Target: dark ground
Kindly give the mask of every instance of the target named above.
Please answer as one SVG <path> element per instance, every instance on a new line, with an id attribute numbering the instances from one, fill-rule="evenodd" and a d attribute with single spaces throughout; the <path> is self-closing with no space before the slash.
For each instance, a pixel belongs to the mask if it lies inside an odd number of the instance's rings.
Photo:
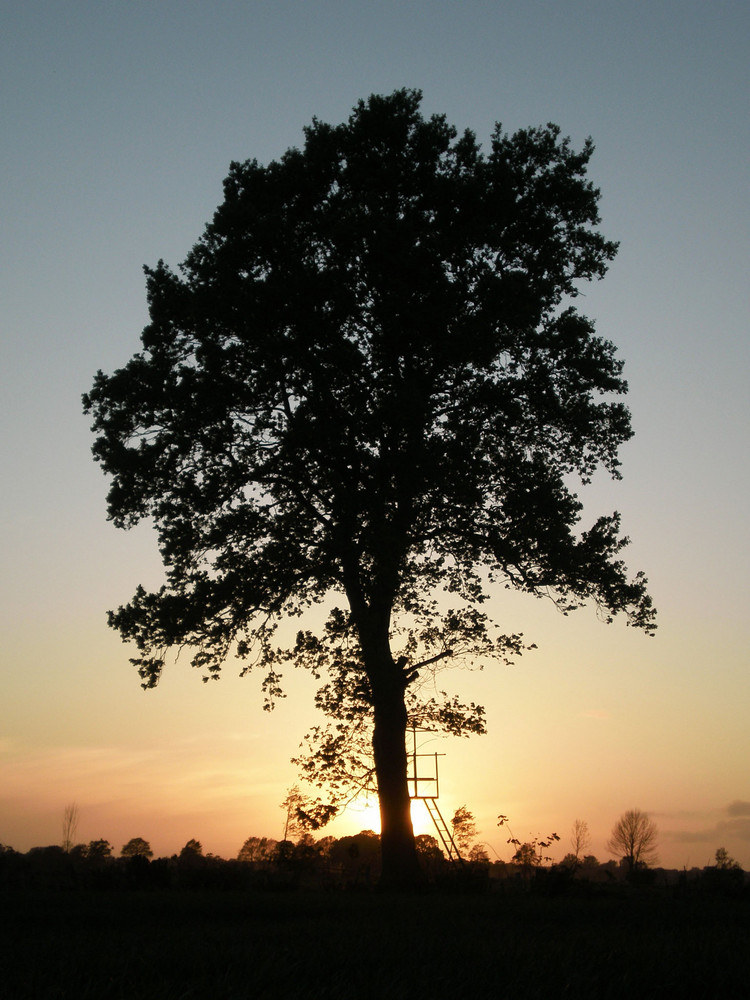
<path id="1" fill-rule="evenodd" d="M 418 1000 L 437 998 L 597 998 L 732 998 L 747 994 L 750 977 L 750 901 L 747 897 L 679 896 L 666 892 L 623 892 L 586 898 L 547 897 L 524 893 L 390 895 L 373 892 L 104 891 L 24 889 L 0 892 L 0 997 L 4 1000 L 107 1000 L 113 998 L 168 1000 L 228 1000 L 232 998 L 378 998 Z"/>

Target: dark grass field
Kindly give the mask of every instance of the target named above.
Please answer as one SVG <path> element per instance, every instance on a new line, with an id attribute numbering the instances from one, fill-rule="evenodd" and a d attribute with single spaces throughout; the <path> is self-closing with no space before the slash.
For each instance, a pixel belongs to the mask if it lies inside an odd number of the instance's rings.
<path id="1" fill-rule="evenodd" d="M 549 898 L 521 892 L 472 895 L 437 893 L 405 896 L 376 893 L 168 891 L 139 892 L 14 890 L 0 894 L 0 996 L 5 1000 L 148 998 L 155 1000 L 221 1000 L 225 998 L 461 998 L 466 997 L 551 998 L 733 998 L 747 995 L 750 988 L 750 901 L 745 897 L 690 897 L 645 892 L 585 898 Z"/>

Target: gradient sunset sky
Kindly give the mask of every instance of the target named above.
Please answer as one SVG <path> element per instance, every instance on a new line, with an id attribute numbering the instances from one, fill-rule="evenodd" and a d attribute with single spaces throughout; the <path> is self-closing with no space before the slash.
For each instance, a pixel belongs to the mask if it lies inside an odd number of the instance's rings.
<path id="1" fill-rule="evenodd" d="M 508 130 L 553 121 L 579 145 L 591 134 L 597 147 L 589 172 L 602 191 L 602 231 L 622 245 L 605 281 L 586 289 L 578 304 L 625 358 L 636 437 L 623 449 L 623 482 L 597 481 L 583 493 L 588 519 L 618 508 L 631 543 L 625 562 L 646 572 L 660 614 L 657 638 L 599 622 L 591 608 L 563 619 L 549 603 L 501 591 L 491 609 L 499 623 L 539 646 L 512 667 L 445 673 L 442 686 L 487 705 L 489 735 L 469 741 L 433 740 L 424 748 L 441 752 L 441 808 L 447 816 L 464 803 L 475 813 L 482 838 L 504 859 L 511 855 L 495 816 L 506 813 L 518 838 L 558 831 L 562 856 L 575 818 L 587 820 L 598 859 L 607 861 L 606 838 L 618 815 L 634 806 L 650 812 L 660 828 L 660 863 L 674 867 L 709 864 L 719 845 L 750 869 L 750 637 L 748 628 L 750 375 L 750 7 L 745 0 L 514 2 L 463 0 L 131 2 L 28 2 L 5 6 L 0 41 L 0 171 L 1 543 L 0 841 L 19 850 L 59 842 L 64 805 L 79 803 L 78 840 L 147 838 L 156 854 L 173 854 L 193 836 L 209 851 L 232 858 L 248 835 L 281 836 L 280 803 L 296 775 L 289 760 L 314 718 L 312 678 L 290 676 L 287 699 L 271 714 L 262 712 L 258 681 L 229 663 L 220 682 L 205 685 L 184 659 L 168 669 L 157 691 L 143 692 L 119 637 L 106 627 L 105 611 L 129 600 L 137 584 L 159 586 L 161 571 L 153 534 L 146 526 L 125 534 L 105 521 L 106 482 L 90 456 L 92 437 L 79 401 L 99 367 L 110 372 L 134 354 L 147 319 L 142 264 L 181 262 L 222 199 L 221 184 L 231 160 L 271 160 L 298 143 L 310 118 L 342 122 L 357 99 L 407 86 L 424 90 L 424 113 L 441 112 L 485 142 L 497 120 Z M 325 831 L 337 836 L 375 825 L 372 812 L 352 810 Z M 420 813 L 417 831 L 432 832 Z"/>

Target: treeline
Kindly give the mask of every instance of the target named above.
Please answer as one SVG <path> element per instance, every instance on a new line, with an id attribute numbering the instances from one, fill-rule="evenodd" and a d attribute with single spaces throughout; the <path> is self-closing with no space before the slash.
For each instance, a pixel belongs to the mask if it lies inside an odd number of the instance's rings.
<path id="1" fill-rule="evenodd" d="M 154 858 L 149 843 L 142 838 L 133 838 L 116 854 L 107 840 L 97 840 L 65 849 L 61 846 L 35 847 L 24 854 L 0 844 L 0 888 L 91 889 L 253 889 L 336 888 L 351 889 L 375 887 L 380 874 L 380 835 L 366 829 L 355 835 L 336 838 L 329 836 L 316 840 L 307 833 L 295 841 L 249 837 L 232 860 L 204 852 L 200 841 L 190 839 L 180 852 L 169 857 Z M 435 837 L 420 834 L 416 839 L 426 883 L 436 886 L 461 886 L 492 891 L 519 890 L 557 894 L 587 894 L 630 885 L 673 888 L 677 891 L 704 891 L 740 894 L 749 893 L 747 873 L 720 848 L 716 853 L 716 865 L 679 871 L 643 866 L 634 870 L 620 860 L 601 863 L 592 855 L 566 855 L 561 862 L 544 864 L 529 851 L 517 851 L 512 861 L 489 860 L 485 852 L 473 851 L 468 859 L 449 862 Z"/>

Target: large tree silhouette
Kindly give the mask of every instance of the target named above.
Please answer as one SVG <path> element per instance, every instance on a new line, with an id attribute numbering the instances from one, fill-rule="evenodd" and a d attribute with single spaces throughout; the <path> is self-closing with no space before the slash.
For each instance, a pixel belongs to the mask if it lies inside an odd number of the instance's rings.
<path id="1" fill-rule="evenodd" d="M 167 583 L 155 594 L 139 588 L 131 603 L 110 614 L 110 623 L 139 648 L 136 662 L 145 687 L 157 683 L 168 647 L 189 645 L 195 665 L 216 676 L 231 650 L 264 669 L 266 697 L 279 695 L 282 663 L 294 657 L 318 672 L 331 668 L 319 702 L 344 729 L 369 720 L 382 821 L 383 878 L 401 884 L 418 877 L 406 774 L 406 701 L 419 682 L 420 664 L 457 651 L 501 655 L 521 649 L 519 636 L 497 636 L 481 605 L 497 582 L 534 594 L 550 594 L 565 612 L 591 601 L 609 618 L 619 612 L 646 631 L 654 624 L 642 574 L 630 579 L 622 562 L 618 515 L 604 516 L 580 531 L 581 504 L 571 488 L 601 467 L 618 476 L 618 446 L 631 435 L 628 410 L 616 398 L 627 390 L 615 351 L 572 306 L 579 281 L 601 277 L 617 248 L 598 233 L 597 191 L 585 177 L 592 144 L 576 151 L 552 124 L 507 135 L 498 125 L 485 154 L 470 131 L 459 135 L 443 116 L 422 117 L 419 92 L 404 90 L 362 101 L 340 127 L 313 120 L 302 147 L 263 167 L 255 161 L 231 164 L 221 207 L 177 273 L 161 262 L 147 273 L 150 322 L 142 334 L 142 350 L 114 375 L 98 374 L 84 405 L 94 416 L 95 456 L 112 479 L 108 516 L 121 528 L 150 517 L 158 530 Z M 303 630 L 292 648 L 278 647 L 277 624 L 326 599 L 332 615 L 323 631 Z M 481 727 L 476 707 L 454 703 L 431 708 L 449 728 Z"/>

